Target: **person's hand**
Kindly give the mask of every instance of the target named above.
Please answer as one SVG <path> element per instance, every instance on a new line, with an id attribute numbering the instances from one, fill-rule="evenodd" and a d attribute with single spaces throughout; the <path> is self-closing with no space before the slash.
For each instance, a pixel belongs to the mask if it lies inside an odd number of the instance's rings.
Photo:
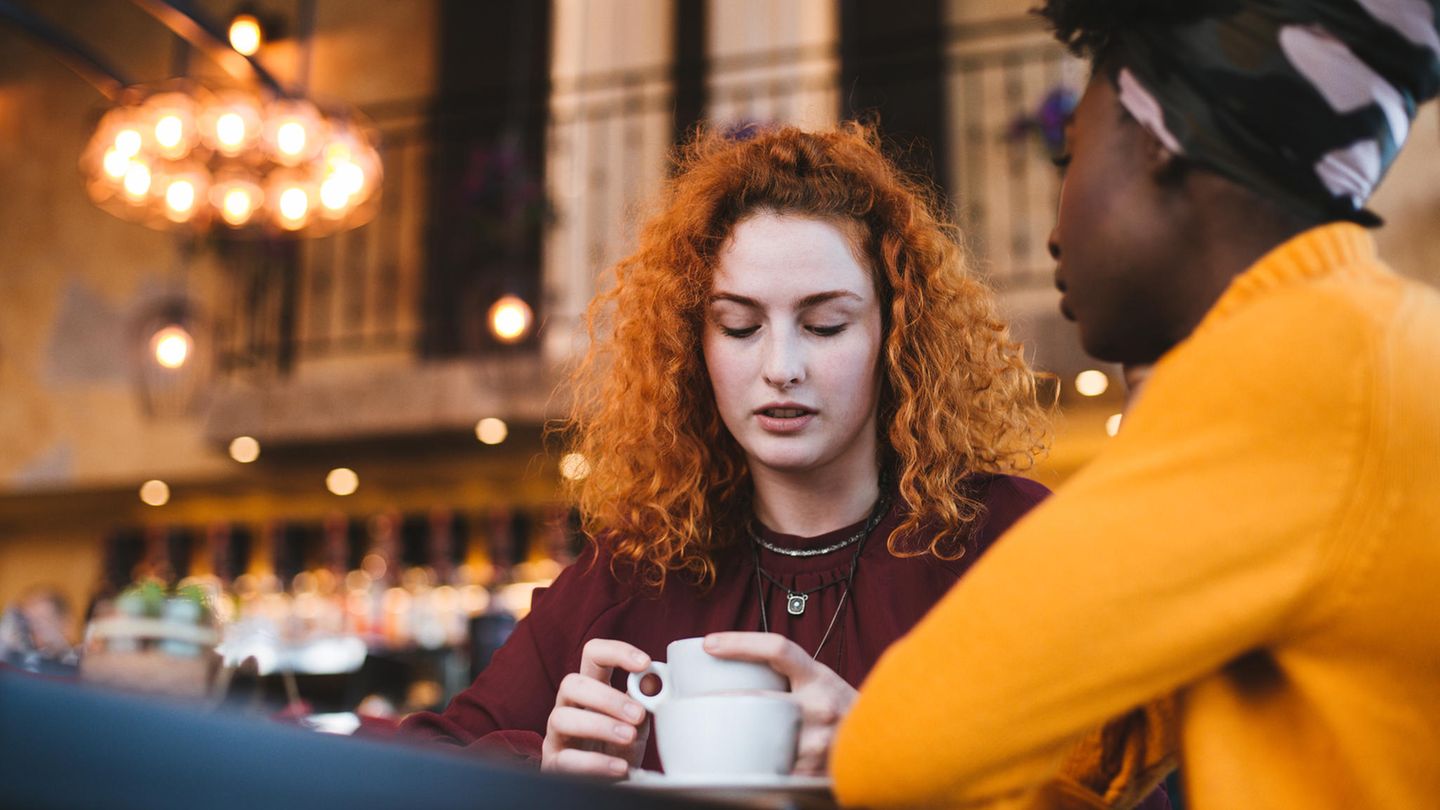
<path id="1" fill-rule="evenodd" d="M 614 779 L 624 777 L 630 768 L 639 766 L 646 750 L 650 725 L 644 708 L 629 696 L 609 685 L 616 667 L 632 673 L 644 671 L 651 663 L 650 657 L 638 648 L 619 640 L 591 639 L 584 647 L 579 671 L 567 675 L 559 687 L 554 708 L 550 714 L 542 749 L 542 770 L 566 772 Z"/>
<path id="2" fill-rule="evenodd" d="M 703 649 L 716 657 L 765 663 L 790 680 L 792 695 L 800 705 L 802 722 L 794 773 L 800 775 L 818 775 L 825 773 L 830 749 L 836 730 L 857 696 L 857 691 L 832 670 L 814 660 L 797 644 L 780 634 L 752 632 L 723 632 L 706 635 Z"/>

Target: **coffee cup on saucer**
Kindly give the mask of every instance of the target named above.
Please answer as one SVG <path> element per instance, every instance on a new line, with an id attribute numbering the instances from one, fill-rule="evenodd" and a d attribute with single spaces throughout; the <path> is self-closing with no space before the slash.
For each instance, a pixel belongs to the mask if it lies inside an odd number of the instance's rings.
<path id="1" fill-rule="evenodd" d="M 657 747 L 667 776 L 759 776 L 788 774 L 794 766 L 800 722 L 799 705 L 788 695 L 788 679 L 763 663 L 716 658 L 703 650 L 703 638 L 680 639 L 666 646 L 667 661 L 654 661 L 647 670 L 629 675 L 627 693 L 654 714 Z M 651 675 L 660 681 L 657 693 L 648 696 L 641 689 L 642 681 Z"/>

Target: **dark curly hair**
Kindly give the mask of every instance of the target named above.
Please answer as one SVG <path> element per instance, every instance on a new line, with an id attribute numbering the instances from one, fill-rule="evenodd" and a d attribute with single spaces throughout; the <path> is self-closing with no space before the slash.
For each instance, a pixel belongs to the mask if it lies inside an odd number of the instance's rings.
<path id="1" fill-rule="evenodd" d="M 1077 57 L 1088 59 L 1096 66 L 1108 63 L 1114 52 L 1117 36 L 1126 31 L 1153 25 L 1176 25 L 1191 22 L 1242 5 L 1241 0 L 1047 0 L 1031 10 L 1049 24 L 1057 39 Z"/>

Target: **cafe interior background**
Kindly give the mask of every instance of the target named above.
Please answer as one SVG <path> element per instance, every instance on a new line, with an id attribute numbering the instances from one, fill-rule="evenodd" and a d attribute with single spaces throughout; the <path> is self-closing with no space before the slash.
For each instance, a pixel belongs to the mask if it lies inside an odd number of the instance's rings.
<path id="1" fill-rule="evenodd" d="M 1045 244 L 1059 185 L 1050 155 L 1086 74 L 1014 0 L 405 0 L 265 0 L 253 3 L 144 0 L 0 2 L 0 606 L 47 587 L 70 603 L 70 640 L 79 641 L 89 606 L 144 578 L 209 581 L 224 589 L 223 616 L 267 650 L 266 670 L 349 678 L 332 703 L 374 692 L 400 711 L 437 705 L 466 684 L 541 586 L 572 559 L 580 540 L 560 485 L 588 468 L 544 427 L 565 412 L 564 370 L 583 346 L 580 318 L 601 273 L 632 246 L 637 218 L 667 172 L 667 152 L 700 122 L 723 128 L 786 122 L 818 127 L 874 110 L 908 167 L 931 177 L 950 203 L 975 258 L 1058 400 L 1055 448 L 1033 475 L 1053 488 L 1095 454 L 1117 428 L 1124 396 L 1117 369 L 1087 360 L 1057 309 Z M 1377 237 L 1398 271 L 1440 285 L 1440 126 L 1431 104 L 1373 206 L 1389 222 Z M 228 41 L 232 20 L 258 22 L 259 42 L 248 60 Z"/>

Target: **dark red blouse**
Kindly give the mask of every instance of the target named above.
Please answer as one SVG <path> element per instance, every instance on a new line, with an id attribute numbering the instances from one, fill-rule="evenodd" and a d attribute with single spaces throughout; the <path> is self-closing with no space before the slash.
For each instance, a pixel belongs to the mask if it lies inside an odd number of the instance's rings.
<path id="1" fill-rule="evenodd" d="M 531 611 L 472 685 L 455 697 L 443 713 L 418 713 L 404 720 L 403 730 L 410 736 L 468 746 L 538 764 L 543 736 L 561 678 L 578 669 L 583 645 L 592 638 L 623 639 L 662 661 L 668 642 L 722 630 L 761 629 L 761 594 L 765 595 L 770 630 L 784 634 L 813 655 L 838 608 L 856 545 L 817 557 L 790 557 L 760 548 L 761 567 L 790 590 L 803 591 L 829 581 L 838 583 L 812 593 L 802 616 L 791 616 L 785 608 L 786 592 L 757 578 L 750 543 L 741 543 L 717 559 L 717 584 L 704 594 L 676 576 L 660 594 L 622 582 L 610 573 L 608 555 L 588 551 L 547 589 L 536 591 Z M 974 478 L 976 497 L 986 506 L 962 557 L 942 561 L 931 555 L 901 558 L 889 552 L 885 540 L 903 517 L 894 502 L 861 549 L 850 595 L 818 659 L 857 688 L 884 650 L 912 627 L 1001 533 L 1049 493 L 1041 484 L 1015 477 L 986 475 Z M 768 542 L 781 547 L 820 547 L 838 542 L 863 528 L 863 522 L 818 537 L 802 538 L 765 531 Z M 643 767 L 659 769 L 653 737 Z M 623 690 L 623 672 L 616 675 L 615 685 Z"/>

